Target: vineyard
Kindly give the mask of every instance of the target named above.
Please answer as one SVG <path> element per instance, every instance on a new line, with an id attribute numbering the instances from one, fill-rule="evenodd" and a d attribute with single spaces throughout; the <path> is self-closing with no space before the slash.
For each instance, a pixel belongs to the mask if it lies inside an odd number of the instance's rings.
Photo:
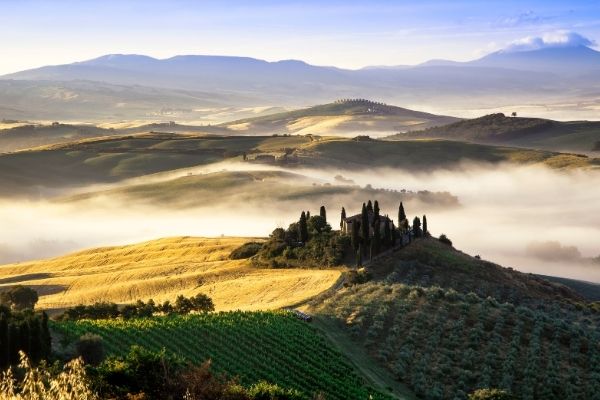
<path id="1" fill-rule="evenodd" d="M 428 399 L 465 399 L 469 393 L 480 388 L 493 387 L 505 389 L 521 399 L 600 399 L 600 339 L 596 315 L 592 311 L 560 306 L 536 309 L 499 302 L 492 298 L 484 299 L 472 293 L 464 294 L 435 287 L 427 288 L 397 284 L 378 283 L 356 286 L 337 293 L 322 305 L 318 312 L 337 317 L 355 340 L 365 346 L 374 357 L 400 380 L 407 384 L 419 396 Z"/>
<path id="2" fill-rule="evenodd" d="M 369 388 L 339 352 L 333 349 L 326 339 L 309 324 L 299 320 L 287 312 L 247 312 L 237 311 L 206 314 L 198 314 L 182 316 L 169 316 L 127 320 L 116 319 L 108 320 L 89 320 L 54 322 L 51 329 L 63 336 L 65 342 L 72 342 L 85 333 L 93 333 L 102 336 L 108 354 L 123 355 L 128 352 L 131 345 L 137 344 L 152 350 L 165 349 L 194 363 L 200 363 L 211 358 L 215 369 L 239 377 L 244 384 L 251 384 L 261 380 L 300 390 L 307 398 L 320 391 L 328 399 L 368 399 L 371 394 L 375 400 L 390 398 Z"/>

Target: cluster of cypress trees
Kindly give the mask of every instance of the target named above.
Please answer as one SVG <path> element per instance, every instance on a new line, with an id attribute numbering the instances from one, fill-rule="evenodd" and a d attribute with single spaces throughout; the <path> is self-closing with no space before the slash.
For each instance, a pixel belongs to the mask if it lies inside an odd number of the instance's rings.
<path id="1" fill-rule="evenodd" d="M 364 254 L 369 250 L 371 257 L 379 253 L 383 247 L 389 247 L 396 244 L 398 234 L 409 234 L 409 236 L 420 237 L 428 234 L 427 219 L 425 215 L 423 217 L 423 225 L 419 217 L 414 217 L 412 229 L 410 226 L 402 202 L 400 203 L 398 211 L 398 227 L 394 228 L 389 217 L 381 218 L 379 204 L 377 200 L 372 203 L 370 199 L 367 203 L 363 203 L 361 212 L 360 223 L 352 223 L 351 240 L 351 244 L 357 255 L 357 264 L 361 265 Z M 343 221 L 347 218 L 345 208 L 342 207 L 340 227 L 343 227 Z M 373 235 L 370 234 L 372 228 Z"/>
<path id="2" fill-rule="evenodd" d="M 9 366 L 18 364 L 19 360 L 19 351 L 25 352 L 31 361 L 36 362 L 49 357 L 51 350 L 51 338 L 48 326 L 48 317 L 45 312 L 39 313 L 35 313 L 30 310 L 19 312 L 12 312 L 9 308 L 0 305 L 0 369 L 5 369 Z"/>

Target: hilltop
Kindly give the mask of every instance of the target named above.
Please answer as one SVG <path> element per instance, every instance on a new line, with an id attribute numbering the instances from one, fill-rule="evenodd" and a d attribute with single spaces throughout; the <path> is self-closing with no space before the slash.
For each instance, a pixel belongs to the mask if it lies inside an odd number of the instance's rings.
<path id="1" fill-rule="evenodd" d="M 579 121 L 561 122 L 552 120 L 535 118 L 511 117 L 499 113 L 487 115 L 479 118 L 460 121 L 443 126 L 429 128 L 419 131 L 393 135 L 388 138 L 400 140 L 410 138 L 436 138 L 450 140 L 466 141 L 478 143 L 509 145 L 556 151 L 571 151 L 588 152 L 597 151 L 598 142 L 600 142 L 600 122 L 586 121 Z"/>
<path id="2" fill-rule="evenodd" d="M 431 114 L 362 99 L 348 99 L 302 109 L 229 122 L 220 125 L 236 132 L 247 134 L 282 133 L 344 135 L 372 134 L 376 133 L 381 134 L 388 132 L 409 131 L 447 124 L 459 120 L 456 118 Z"/>
<path id="3" fill-rule="evenodd" d="M 46 309 L 56 309 L 101 301 L 120 303 L 130 303 L 138 300 L 173 301 L 178 294 L 188 295 L 202 293 L 212 296 L 217 310 L 254 310 L 275 309 L 305 300 L 331 287 L 341 275 L 340 270 L 280 269 L 262 269 L 251 267 L 246 260 L 231 260 L 229 256 L 233 250 L 252 239 L 244 238 L 205 238 L 177 237 L 124 246 L 119 246 L 91 249 L 51 259 L 0 266 L 0 289 L 22 284 L 35 289 L 40 293 L 39 307 Z"/>

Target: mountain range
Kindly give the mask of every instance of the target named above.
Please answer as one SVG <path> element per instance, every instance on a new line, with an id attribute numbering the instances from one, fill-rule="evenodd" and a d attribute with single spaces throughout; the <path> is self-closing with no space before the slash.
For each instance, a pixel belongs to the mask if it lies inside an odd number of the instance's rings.
<path id="1" fill-rule="evenodd" d="M 342 98 L 375 98 L 416 109 L 427 107 L 433 111 L 532 104 L 538 102 L 549 104 L 575 99 L 580 102 L 593 102 L 600 92 L 600 53 L 584 45 L 515 52 L 499 51 L 470 62 L 434 60 L 416 66 L 374 67 L 353 70 L 312 65 L 296 60 L 270 62 L 247 57 L 184 55 L 161 60 L 147 56 L 114 54 L 76 63 L 43 67 L 0 76 L 0 118 L 50 118 L 48 109 L 59 119 L 161 119 L 201 120 L 206 114 L 202 110 L 229 107 L 284 106 L 295 107 Z"/>

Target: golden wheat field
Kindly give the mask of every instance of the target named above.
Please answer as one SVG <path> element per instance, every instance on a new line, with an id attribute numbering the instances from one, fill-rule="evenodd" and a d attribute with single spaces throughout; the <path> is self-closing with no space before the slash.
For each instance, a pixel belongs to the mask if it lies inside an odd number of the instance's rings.
<path id="1" fill-rule="evenodd" d="M 101 301 L 109 301 L 119 303 L 130 303 L 140 299 L 146 301 L 151 298 L 157 301 L 173 300 L 180 294 L 188 296 L 203 293 L 212 297 L 217 311 L 240 309 L 245 310 L 273 309 L 300 302 L 325 290 L 335 284 L 341 274 L 340 270 L 278 269 L 262 269 L 251 266 L 247 260 L 229 260 L 230 251 L 251 239 L 245 238 L 212 238 L 176 237 L 123 246 L 91 249 L 52 259 L 0 266 L 0 288 L 20 284 L 35 288 L 40 295 L 38 308 L 55 309 Z"/>

